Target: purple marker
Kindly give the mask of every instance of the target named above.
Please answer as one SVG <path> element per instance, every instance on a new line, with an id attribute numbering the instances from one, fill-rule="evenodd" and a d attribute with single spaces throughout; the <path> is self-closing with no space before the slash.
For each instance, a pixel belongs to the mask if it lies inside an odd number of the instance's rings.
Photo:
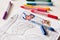
<path id="1" fill-rule="evenodd" d="M 4 14 L 3 19 L 6 19 L 10 10 L 10 9 L 12 6 L 11 0 L 8 5 L 7 9 Z"/>

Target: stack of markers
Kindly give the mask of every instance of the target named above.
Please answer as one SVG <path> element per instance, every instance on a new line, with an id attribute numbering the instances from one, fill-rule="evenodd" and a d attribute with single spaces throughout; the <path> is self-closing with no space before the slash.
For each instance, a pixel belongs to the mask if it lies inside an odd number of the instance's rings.
<path id="1" fill-rule="evenodd" d="M 29 10 L 33 13 L 41 15 L 46 16 L 50 18 L 60 20 L 58 17 L 59 16 L 53 15 L 52 14 L 48 12 L 48 11 L 52 10 L 48 7 L 42 7 L 30 5 L 24 4 L 26 5 L 20 6 L 21 8 Z"/>
<path id="2" fill-rule="evenodd" d="M 27 4 L 34 5 L 46 5 L 53 6 L 53 4 L 51 0 L 26 0 Z"/>

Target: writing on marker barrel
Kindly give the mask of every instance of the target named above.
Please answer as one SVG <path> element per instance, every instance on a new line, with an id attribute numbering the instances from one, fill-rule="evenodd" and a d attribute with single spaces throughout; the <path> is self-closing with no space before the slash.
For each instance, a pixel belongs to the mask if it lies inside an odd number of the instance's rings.
<path id="1" fill-rule="evenodd" d="M 3 19 L 6 19 L 9 13 L 10 9 L 12 6 L 12 5 L 11 1 L 10 1 L 7 8 L 5 12 L 4 11 Z"/>
<path id="2" fill-rule="evenodd" d="M 60 18 L 57 18 L 59 17 L 51 14 L 43 13 L 42 13 L 39 11 L 33 9 L 33 10 L 30 11 L 37 14 L 41 14 L 54 19 L 60 20 Z"/>
<path id="3" fill-rule="evenodd" d="M 27 4 L 32 5 L 44 5 L 53 6 L 53 3 L 51 2 L 37 2 L 39 1 L 36 2 L 28 1 Z"/>

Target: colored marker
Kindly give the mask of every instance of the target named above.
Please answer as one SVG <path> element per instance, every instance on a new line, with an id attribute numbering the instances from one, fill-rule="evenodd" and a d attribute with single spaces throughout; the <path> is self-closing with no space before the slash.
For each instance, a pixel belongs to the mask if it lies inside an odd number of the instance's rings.
<path id="1" fill-rule="evenodd" d="M 49 11 L 43 8 L 36 8 L 37 11 L 46 12 L 47 12 Z"/>
<path id="2" fill-rule="evenodd" d="M 53 6 L 53 3 L 51 2 L 36 2 L 28 1 L 27 4 L 32 5 L 44 5 Z"/>
<path id="3" fill-rule="evenodd" d="M 55 31 L 54 28 L 51 27 L 47 28 L 51 31 Z"/>
<path id="4" fill-rule="evenodd" d="M 24 6 L 29 7 L 33 9 L 34 8 L 39 8 L 44 9 L 50 11 L 51 10 L 50 7 L 44 7 L 36 6 L 25 4 L 24 5 Z"/>
<path id="5" fill-rule="evenodd" d="M 32 6 L 20 6 L 21 8 L 28 9 L 34 9 L 38 11 L 44 12 L 48 12 L 47 7 L 46 9 L 44 8 L 36 8 Z"/>
<path id="6" fill-rule="evenodd" d="M 45 13 L 41 13 L 41 12 L 33 9 L 33 10 L 30 11 L 37 14 L 41 14 L 51 18 L 60 20 L 57 16 L 50 14 Z"/>
<path id="7" fill-rule="evenodd" d="M 6 10 L 4 14 L 3 19 L 6 19 L 9 13 L 10 9 L 12 6 L 12 5 L 11 1 L 10 1 Z"/>

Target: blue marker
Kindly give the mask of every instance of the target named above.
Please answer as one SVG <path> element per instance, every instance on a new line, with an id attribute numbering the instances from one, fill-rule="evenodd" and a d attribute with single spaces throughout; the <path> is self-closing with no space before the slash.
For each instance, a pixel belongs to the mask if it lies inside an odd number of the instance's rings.
<path id="1" fill-rule="evenodd" d="M 30 20 L 32 23 L 42 26 L 40 28 L 43 34 L 43 35 L 47 35 L 47 34 L 46 30 L 45 30 L 43 25 L 34 21 Z"/>
<path id="2" fill-rule="evenodd" d="M 45 30 L 43 25 L 42 24 L 40 28 L 43 34 L 43 35 L 47 35 L 47 34 L 46 30 Z"/>
<path id="3" fill-rule="evenodd" d="M 37 2 L 27 1 L 27 4 L 32 5 L 44 5 L 53 6 L 53 3 L 51 2 Z"/>
<path id="4" fill-rule="evenodd" d="M 51 31 L 55 31 L 54 28 L 51 27 L 47 28 Z"/>

